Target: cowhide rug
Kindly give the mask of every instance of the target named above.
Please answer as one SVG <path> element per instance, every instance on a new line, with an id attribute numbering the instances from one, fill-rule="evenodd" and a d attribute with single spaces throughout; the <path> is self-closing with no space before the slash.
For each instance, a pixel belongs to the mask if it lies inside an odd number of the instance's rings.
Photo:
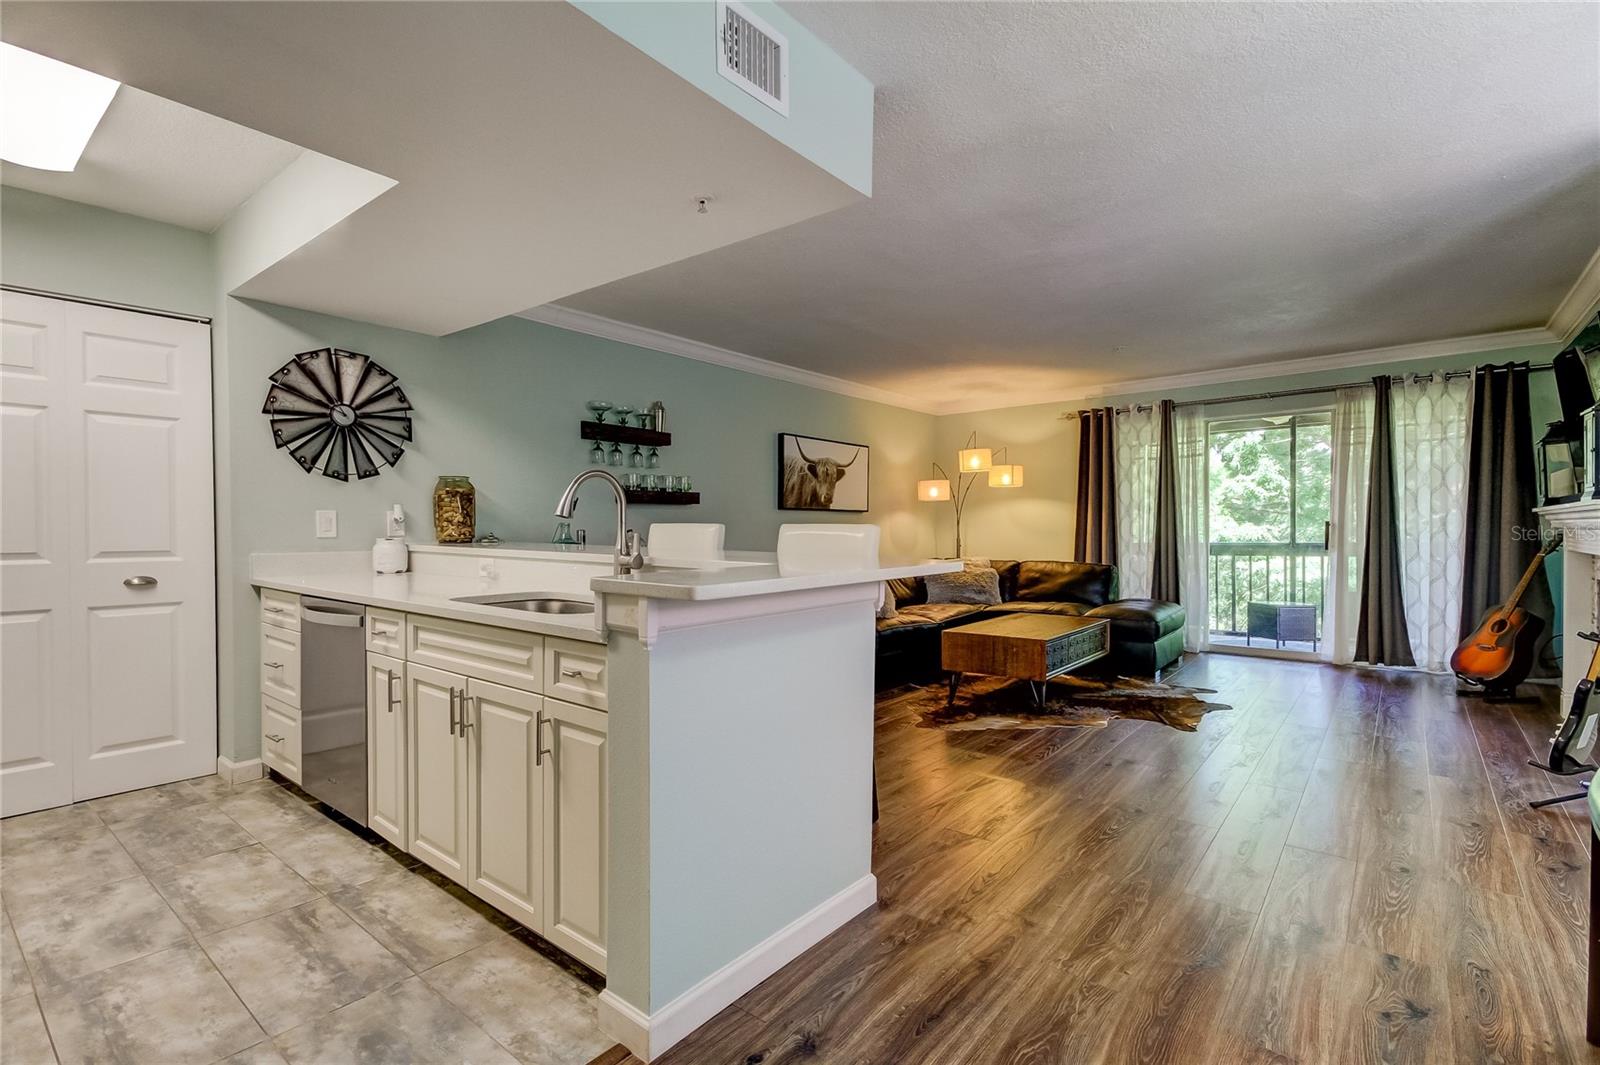
<path id="1" fill-rule="evenodd" d="M 1228 705 L 1200 698 L 1215 691 L 1134 678 L 1065 676 L 1048 682 L 1045 708 L 1036 708 L 1027 681 L 998 677 L 971 675 L 964 677 L 953 705 L 946 707 L 947 687 L 944 682 L 923 687 L 908 696 L 908 707 L 919 714 L 921 727 L 961 731 L 1071 727 L 1104 727 L 1114 718 L 1150 720 L 1184 731 L 1196 732 L 1200 719 L 1209 712 L 1230 709 Z"/>

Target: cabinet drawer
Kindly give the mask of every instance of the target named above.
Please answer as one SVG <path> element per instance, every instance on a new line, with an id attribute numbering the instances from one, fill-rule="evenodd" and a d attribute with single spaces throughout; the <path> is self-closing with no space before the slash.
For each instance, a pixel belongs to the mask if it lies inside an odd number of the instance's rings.
<path id="1" fill-rule="evenodd" d="M 366 616 L 366 647 L 368 651 L 394 658 L 404 658 L 406 642 L 405 634 L 406 616 L 401 612 L 372 608 L 368 608 Z"/>
<path id="2" fill-rule="evenodd" d="M 297 783 L 302 783 L 301 762 L 301 730 L 298 712 L 277 702 L 269 697 L 263 696 L 261 703 L 261 757 L 265 765 Z"/>
<path id="3" fill-rule="evenodd" d="M 541 690 L 543 640 L 538 634 L 417 615 L 408 615 L 405 629 L 408 661 L 537 693 Z"/>
<path id="4" fill-rule="evenodd" d="M 263 623 L 294 631 L 300 631 L 299 596 L 295 594 L 263 588 L 260 592 L 260 618 Z"/>
<path id="5" fill-rule="evenodd" d="M 260 661 L 261 693 L 293 708 L 300 706 L 301 634 L 264 623 L 260 628 Z"/>
<path id="6" fill-rule="evenodd" d="M 574 703 L 604 710 L 606 706 L 606 646 L 548 636 L 544 640 L 544 693 Z"/>

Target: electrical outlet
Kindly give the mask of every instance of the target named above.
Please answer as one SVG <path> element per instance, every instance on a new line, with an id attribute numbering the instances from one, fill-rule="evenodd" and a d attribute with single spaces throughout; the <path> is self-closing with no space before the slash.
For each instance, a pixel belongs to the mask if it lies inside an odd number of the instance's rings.
<path id="1" fill-rule="evenodd" d="M 478 574 L 480 578 L 497 579 L 497 568 L 495 560 L 491 559 L 481 559 L 478 564 Z"/>
<path id="2" fill-rule="evenodd" d="M 333 510 L 317 510 L 315 514 L 316 538 L 335 538 L 337 534 L 337 512 Z"/>

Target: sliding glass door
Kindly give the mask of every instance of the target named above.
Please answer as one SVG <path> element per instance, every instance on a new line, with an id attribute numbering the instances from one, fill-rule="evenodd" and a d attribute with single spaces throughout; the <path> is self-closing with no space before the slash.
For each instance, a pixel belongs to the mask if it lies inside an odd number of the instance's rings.
<path id="1" fill-rule="evenodd" d="M 1331 410 L 1212 420 L 1207 424 L 1209 580 L 1211 644 L 1212 650 L 1316 653 L 1322 639 L 1329 547 L 1333 443 Z"/>

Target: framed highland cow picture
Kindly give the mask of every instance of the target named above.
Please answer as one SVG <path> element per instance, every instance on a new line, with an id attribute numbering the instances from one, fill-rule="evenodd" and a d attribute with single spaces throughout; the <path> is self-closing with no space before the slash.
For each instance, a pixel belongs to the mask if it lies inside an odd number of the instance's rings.
<path id="1" fill-rule="evenodd" d="M 869 488 L 870 448 L 865 445 L 786 433 L 779 435 L 779 509 L 846 512 L 866 512 L 869 508 Z"/>

